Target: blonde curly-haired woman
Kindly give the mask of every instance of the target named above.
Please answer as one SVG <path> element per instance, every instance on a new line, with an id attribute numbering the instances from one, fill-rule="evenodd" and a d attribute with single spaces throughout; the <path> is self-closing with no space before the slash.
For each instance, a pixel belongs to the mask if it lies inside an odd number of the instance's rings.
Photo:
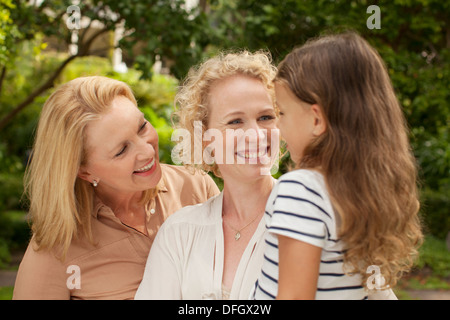
<path id="1" fill-rule="evenodd" d="M 265 225 L 263 219 L 265 205 L 275 181 L 268 172 L 279 150 L 272 81 L 276 71 L 267 54 L 260 52 L 254 53 L 243 52 L 225 54 L 209 59 L 197 68 L 193 68 L 177 95 L 176 99 L 179 109 L 176 114 L 178 126 L 189 132 L 192 139 L 187 146 L 190 155 L 195 159 L 195 139 L 203 141 L 202 155 L 212 155 L 214 161 L 208 161 L 208 157 L 203 157 L 201 164 L 188 157 L 184 160 L 194 166 L 210 171 L 223 178 L 224 186 L 221 194 L 200 205 L 183 208 L 167 220 L 158 233 L 149 256 L 143 280 L 136 295 L 136 299 L 247 299 L 254 284 L 263 259 Z M 195 129 L 201 124 L 202 137 L 196 136 Z M 214 139 L 205 138 L 208 132 L 214 133 Z M 244 134 L 254 132 L 254 139 Z M 207 150 L 214 144 L 213 150 Z"/>

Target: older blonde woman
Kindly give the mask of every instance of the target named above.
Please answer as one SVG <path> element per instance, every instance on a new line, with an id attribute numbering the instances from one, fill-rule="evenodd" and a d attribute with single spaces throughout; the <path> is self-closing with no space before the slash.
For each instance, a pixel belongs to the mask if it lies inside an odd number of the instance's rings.
<path id="1" fill-rule="evenodd" d="M 274 109 L 272 80 L 276 71 L 266 53 L 243 53 L 222 55 L 211 59 L 192 71 L 177 96 L 179 108 L 177 115 L 180 127 L 188 130 L 192 139 L 189 152 L 192 156 L 190 163 L 195 165 L 195 140 L 198 136 L 195 131 L 195 123 L 201 123 L 203 133 L 211 132 L 216 133 L 210 144 L 204 134 L 200 138 L 203 142 L 202 156 L 211 154 L 215 163 L 207 164 L 207 156 L 199 166 L 222 177 L 224 181 L 223 192 L 200 205 L 187 207 L 177 212 L 166 221 L 158 233 L 150 253 L 143 279 L 135 299 L 247 299 L 259 273 L 263 257 L 265 223 L 263 219 L 265 204 L 275 181 L 270 175 L 266 174 L 278 152 L 278 139 L 276 125 L 276 114 Z"/>
<path id="2" fill-rule="evenodd" d="M 202 174 L 192 175 L 182 167 L 160 164 L 158 157 L 158 134 L 138 108 L 131 90 L 125 83 L 103 77 L 86 77 L 76 79 L 63 85 L 52 94 L 44 105 L 39 122 L 31 162 L 27 170 L 25 183 L 30 202 L 33 236 L 19 269 L 14 291 L 14 299 L 132 299 L 143 276 L 146 259 L 157 231 L 165 219 L 171 214 L 184 206 L 204 202 L 219 191 L 209 176 Z"/>

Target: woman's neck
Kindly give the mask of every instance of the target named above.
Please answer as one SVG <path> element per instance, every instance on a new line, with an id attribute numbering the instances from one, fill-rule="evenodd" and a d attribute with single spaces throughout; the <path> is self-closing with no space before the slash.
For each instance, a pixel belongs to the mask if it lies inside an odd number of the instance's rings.
<path id="1" fill-rule="evenodd" d="M 142 192 L 139 192 L 131 194 L 113 194 L 103 193 L 99 190 L 95 190 L 97 195 L 103 203 L 111 209 L 116 217 L 124 224 L 135 229 L 143 234 L 148 235 L 148 231 L 146 225 L 146 216 L 144 206 L 139 202 L 142 196 Z"/>
<path id="2" fill-rule="evenodd" d="M 135 211 L 138 206 L 140 206 L 139 202 L 142 196 L 142 192 L 128 193 L 106 192 L 108 191 L 99 188 L 96 192 L 96 196 L 117 215 L 118 214 L 126 214 L 127 212 L 131 212 Z"/>
<path id="3" fill-rule="evenodd" d="M 244 223 L 249 221 L 255 217 L 255 215 L 263 213 L 268 198 L 273 187 L 273 178 L 270 176 L 262 176 L 261 178 L 249 182 L 230 179 L 224 179 L 223 198 L 223 215 L 227 217 L 228 220 L 232 219 L 235 221 Z"/>

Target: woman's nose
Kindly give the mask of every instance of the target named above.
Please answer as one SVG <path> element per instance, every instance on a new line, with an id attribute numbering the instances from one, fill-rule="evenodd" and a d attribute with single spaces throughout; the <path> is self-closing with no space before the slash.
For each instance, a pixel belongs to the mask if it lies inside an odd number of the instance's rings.
<path id="1" fill-rule="evenodd" d="M 150 143 L 145 139 L 140 139 L 138 144 L 137 142 L 137 147 L 138 151 L 137 152 L 138 160 L 148 160 L 156 156 L 156 151 L 152 144 Z"/>
<path id="2" fill-rule="evenodd" d="M 250 130 L 251 135 L 247 135 L 250 136 L 251 136 L 255 137 L 258 142 L 266 138 L 267 134 L 267 129 L 259 125 L 260 124 L 256 121 L 254 122 L 252 122 L 247 129 L 248 130 Z"/>

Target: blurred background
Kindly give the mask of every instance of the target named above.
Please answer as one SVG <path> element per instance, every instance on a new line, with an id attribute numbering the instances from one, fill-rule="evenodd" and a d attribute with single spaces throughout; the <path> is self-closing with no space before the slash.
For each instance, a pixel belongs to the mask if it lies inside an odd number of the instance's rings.
<path id="1" fill-rule="evenodd" d="M 11 299 L 15 271 L 30 237 L 30 230 L 27 219 L 27 203 L 22 198 L 24 173 L 40 111 L 45 101 L 57 86 L 80 76 L 101 75 L 125 81 L 132 87 L 141 109 L 159 133 L 161 162 L 171 163 L 171 114 L 173 110 L 173 100 L 177 87 L 186 75 L 190 67 L 223 50 L 249 49 L 253 51 L 263 49 L 270 51 L 276 65 L 293 48 L 318 35 L 350 29 L 358 32 L 378 50 L 385 62 L 409 125 L 411 143 L 420 169 L 421 212 L 426 238 L 414 270 L 403 279 L 395 291 L 399 299 L 450 299 L 450 173 L 450 2 L 437 0 L 346 1 L 332 0 L 168 0 L 84 1 L 0 0 L 0 299 Z M 288 159 L 282 159 L 278 175 L 285 172 Z"/>

